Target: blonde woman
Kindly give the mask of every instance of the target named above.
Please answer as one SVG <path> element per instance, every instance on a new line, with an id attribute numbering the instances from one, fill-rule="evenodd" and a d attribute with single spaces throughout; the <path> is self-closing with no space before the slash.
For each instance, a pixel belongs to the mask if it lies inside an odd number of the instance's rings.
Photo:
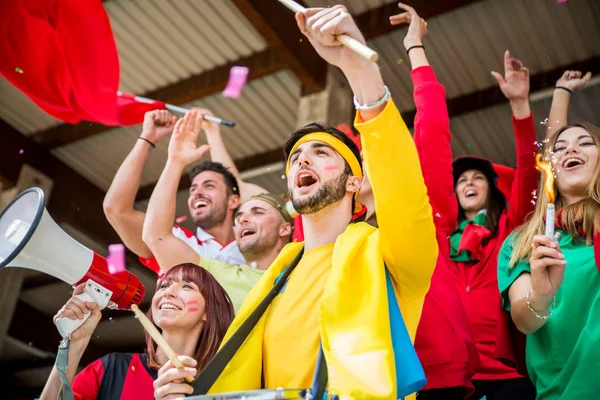
<path id="1" fill-rule="evenodd" d="M 541 188 L 533 217 L 505 241 L 499 259 L 499 286 L 505 310 L 510 311 L 512 319 L 519 330 L 527 335 L 526 356 L 530 376 L 537 389 L 538 399 L 595 399 L 600 391 L 599 369 L 600 351 L 600 275 L 598 260 L 600 221 L 597 214 L 600 209 L 600 169 L 598 165 L 598 144 L 600 140 L 600 128 L 584 123 L 563 127 L 552 136 L 549 144 L 553 154 L 552 161 L 555 172 L 556 210 L 555 230 L 563 236 L 555 239 L 544 237 L 545 215 L 547 203 L 546 189 Z"/>

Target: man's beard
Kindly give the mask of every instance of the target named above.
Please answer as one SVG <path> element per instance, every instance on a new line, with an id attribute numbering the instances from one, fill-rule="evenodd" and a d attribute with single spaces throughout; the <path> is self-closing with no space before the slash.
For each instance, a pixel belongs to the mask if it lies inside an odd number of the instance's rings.
<path id="1" fill-rule="evenodd" d="M 308 197 L 300 199 L 294 199 L 293 192 L 290 190 L 290 195 L 294 209 L 299 213 L 304 215 L 318 212 L 330 205 L 342 200 L 346 194 L 346 182 L 349 175 L 347 173 L 343 173 L 338 177 L 324 183 L 322 187 L 315 193 Z"/>
<path id="2" fill-rule="evenodd" d="M 227 208 L 225 204 L 215 205 L 214 209 L 210 212 L 204 216 L 200 217 L 196 217 L 194 221 L 196 224 L 198 226 L 204 230 L 208 230 L 223 223 L 225 219 L 227 211 Z"/>

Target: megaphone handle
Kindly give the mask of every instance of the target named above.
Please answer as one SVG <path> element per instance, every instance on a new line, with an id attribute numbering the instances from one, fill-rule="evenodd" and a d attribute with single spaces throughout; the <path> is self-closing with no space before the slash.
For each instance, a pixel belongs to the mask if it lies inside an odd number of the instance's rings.
<path id="1" fill-rule="evenodd" d="M 92 312 L 87 311 L 82 319 L 73 319 L 65 317 L 58 318 L 55 323 L 60 334 L 63 338 L 69 336 L 76 330 L 88 319 Z M 85 302 L 94 302 L 94 299 L 88 294 L 84 292 L 75 296 L 77 298 Z"/>

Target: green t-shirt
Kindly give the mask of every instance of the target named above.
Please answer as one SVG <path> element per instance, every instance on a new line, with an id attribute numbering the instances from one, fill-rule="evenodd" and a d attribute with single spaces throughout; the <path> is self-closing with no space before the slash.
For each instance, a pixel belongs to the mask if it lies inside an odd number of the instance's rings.
<path id="1" fill-rule="evenodd" d="M 239 265 L 235 264 L 229 264 L 210 258 L 201 257 L 199 265 L 209 271 L 225 290 L 233 302 L 236 314 L 249 292 L 266 271 L 253 268 L 244 264 Z"/>
<path id="2" fill-rule="evenodd" d="M 564 231 L 560 231 L 563 235 L 560 246 L 567 262 L 563 282 L 556 295 L 556 308 L 545 324 L 533 334 L 527 335 L 526 350 L 526 361 L 531 380 L 537 388 L 538 400 L 557 399 L 600 399 L 600 272 L 596 266 L 593 246 L 587 246 L 585 241 L 575 240 Z M 528 261 L 522 261 L 509 270 L 509 263 L 512 250 L 513 233 L 504 242 L 498 261 L 498 281 L 504 309 L 510 311 L 508 293 L 511 285 L 521 273 L 531 271 Z"/>

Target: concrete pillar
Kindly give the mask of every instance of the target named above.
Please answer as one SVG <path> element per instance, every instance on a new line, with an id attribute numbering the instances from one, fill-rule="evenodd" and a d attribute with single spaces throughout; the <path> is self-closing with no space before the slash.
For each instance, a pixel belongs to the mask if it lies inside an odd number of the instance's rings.
<path id="1" fill-rule="evenodd" d="M 13 315 L 20 293 L 23 281 L 27 271 L 21 268 L 4 268 L 0 270 L 0 357 L 2 354 L 2 349 L 5 343 L 7 335 Z M 36 170 L 28 165 L 23 165 L 16 187 L 5 190 L 0 189 L 0 210 L 4 208 L 14 197 L 22 191 L 30 187 L 36 186 L 42 188 L 46 196 L 46 202 L 48 201 L 53 185 L 53 181 L 45 175 Z M 35 320 L 30 322 L 35 325 Z"/>
<path id="2" fill-rule="evenodd" d="M 344 123 L 352 126 L 354 115 L 354 109 L 352 99 L 352 91 L 346 79 L 341 71 L 337 68 L 332 66 L 328 66 L 327 80 L 326 89 L 320 92 L 301 97 L 299 104 L 298 111 L 297 128 L 313 122 L 325 122 L 334 127 L 340 123 Z"/>

